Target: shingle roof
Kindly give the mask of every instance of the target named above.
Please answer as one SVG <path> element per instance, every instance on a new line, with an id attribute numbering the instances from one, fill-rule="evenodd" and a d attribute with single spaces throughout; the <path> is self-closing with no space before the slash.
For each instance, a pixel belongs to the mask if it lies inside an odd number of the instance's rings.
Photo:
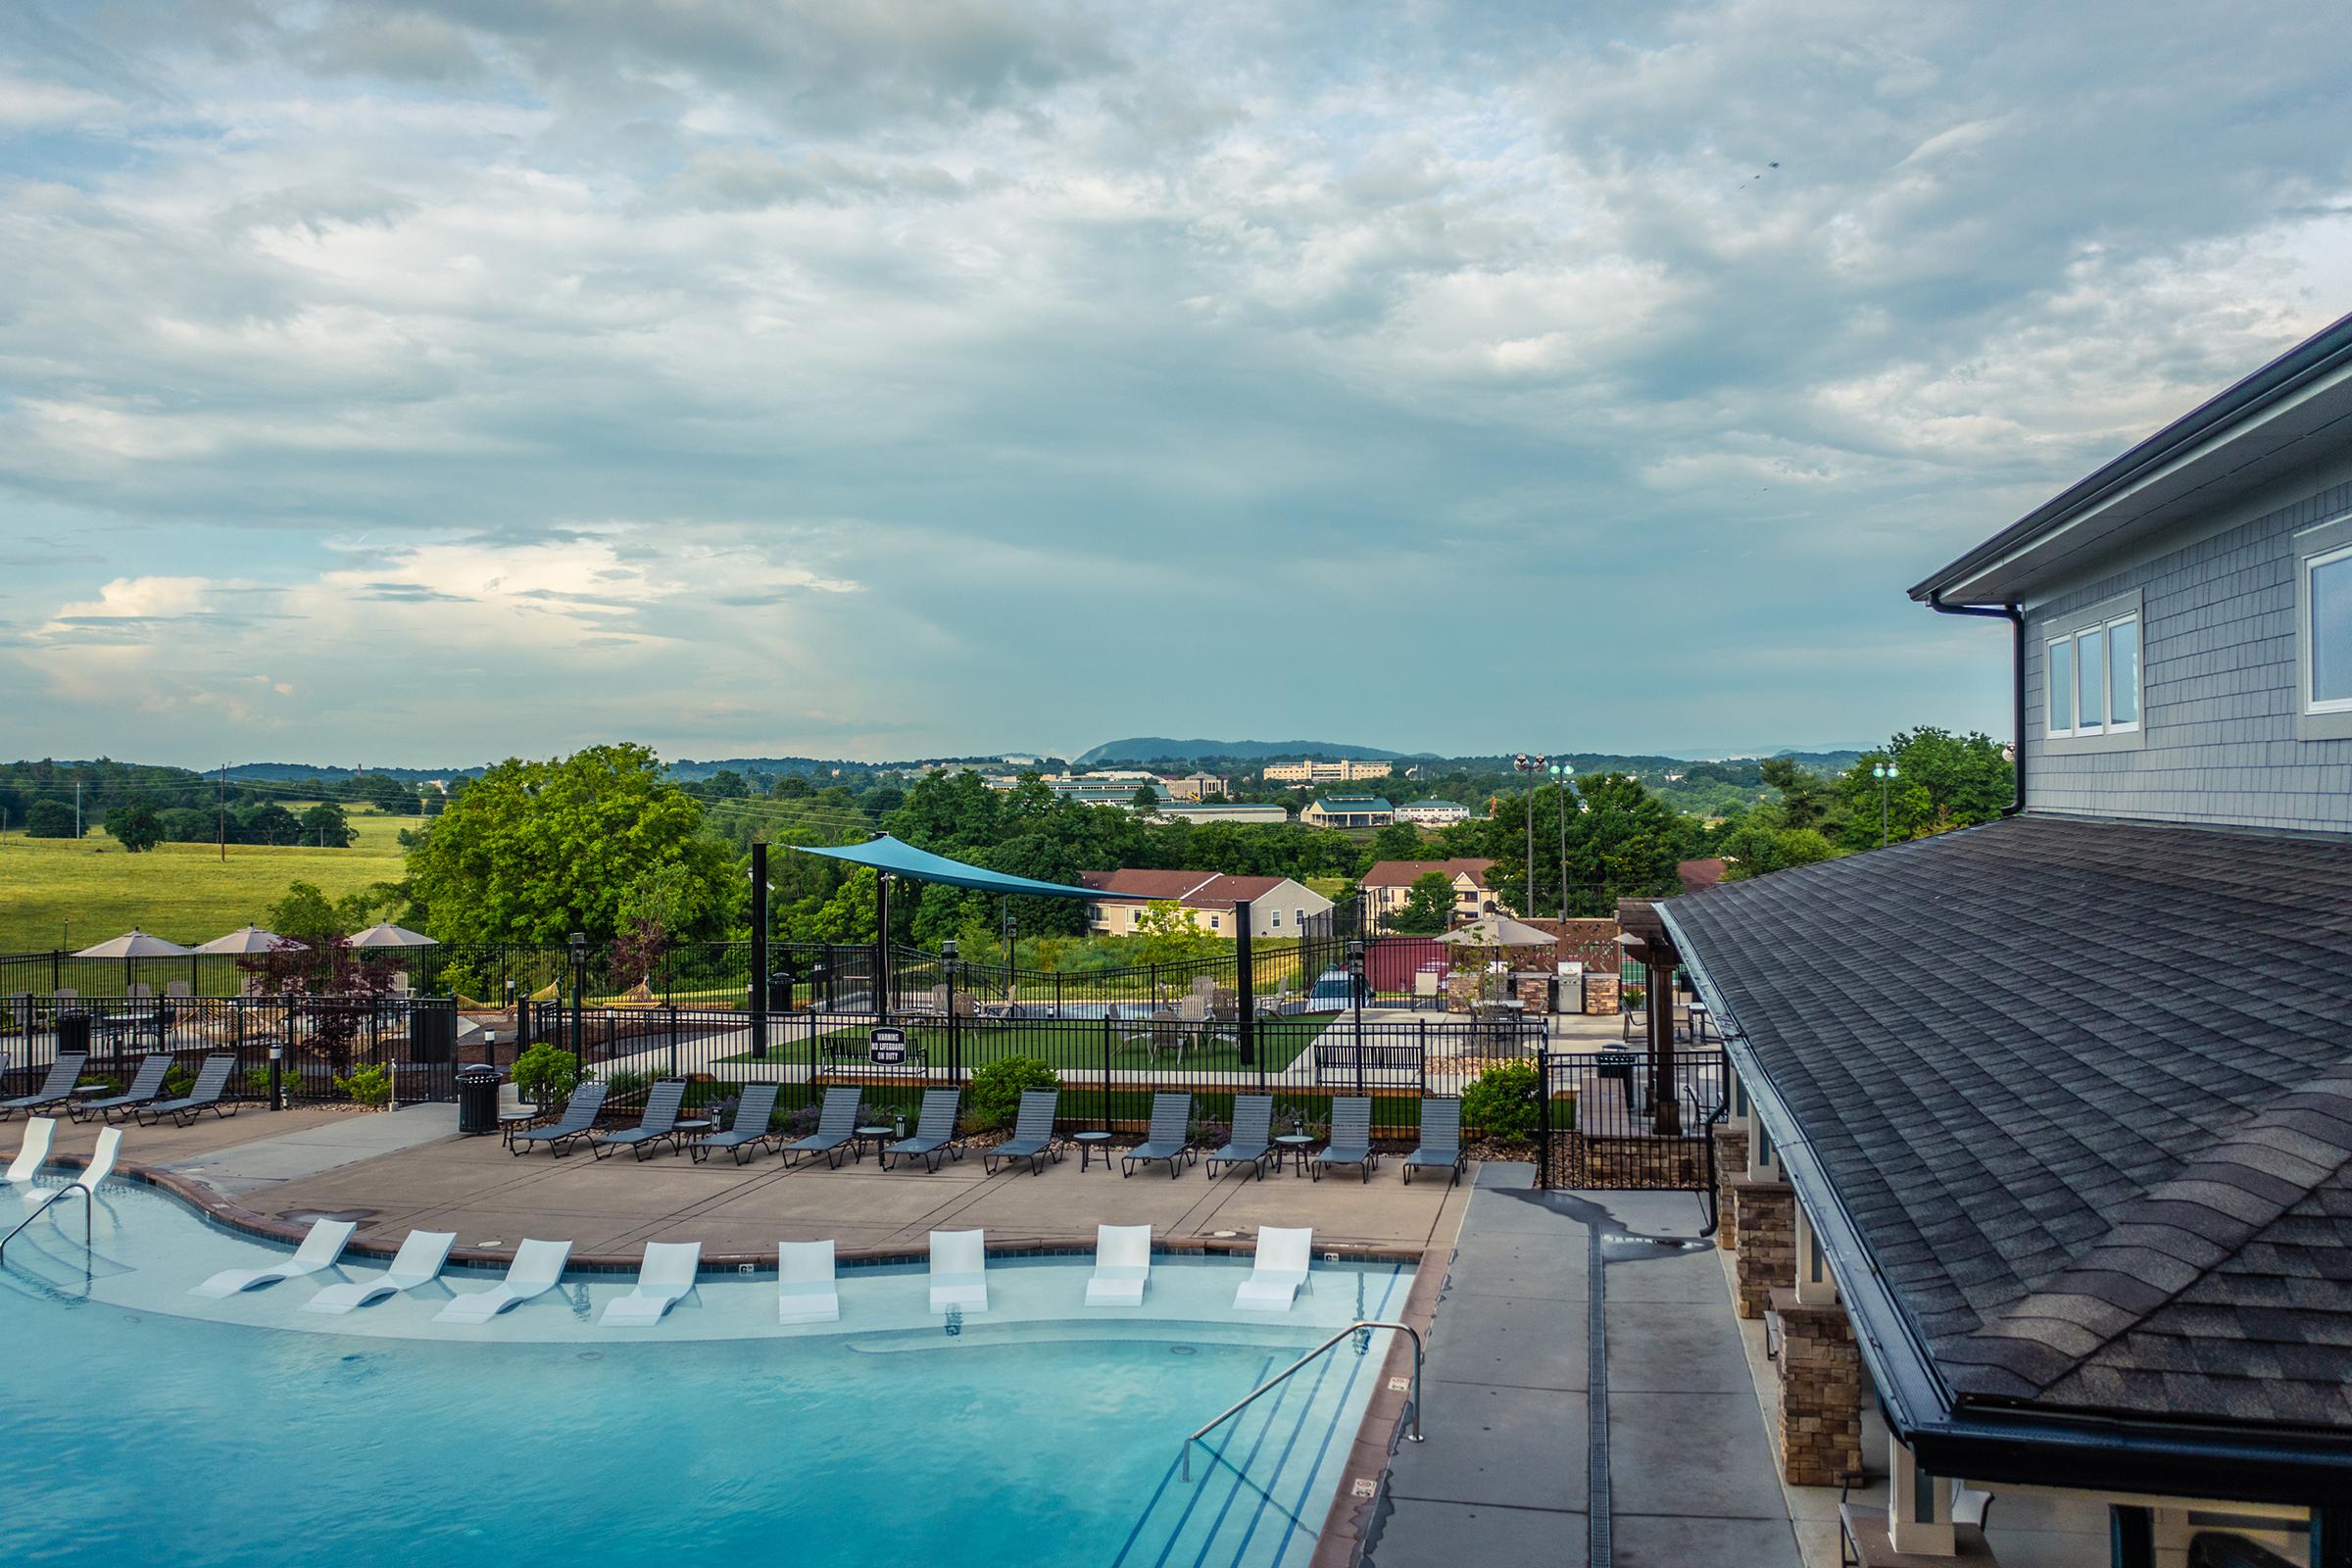
<path id="1" fill-rule="evenodd" d="M 2031 815 L 1973 830 L 1699 892 L 1659 906 L 1804 1135 L 1888 1284 L 1958 1394 L 2058 1406 L 2352 1428 L 2352 842 Z"/>
<path id="2" fill-rule="evenodd" d="M 1196 870 L 1122 869 L 1080 872 L 1081 884 L 1111 900 L 1174 901 L 1189 906 L 1221 909 L 1230 907 L 1238 900 L 1260 898 L 1282 885 L 1287 879 L 1273 876 L 1238 876 Z"/>
<path id="3" fill-rule="evenodd" d="M 1408 887 L 1421 876 L 1434 871 L 1448 877 L 1467 876 L 1476 887 L 1485 887 L 1487 873 L 1495 862 L 1490 858 L 1462 858 L 1437 860 L 1385 860 L 1376 862 L 1365 872 L 1358 885 L 1365 888 Z"/>

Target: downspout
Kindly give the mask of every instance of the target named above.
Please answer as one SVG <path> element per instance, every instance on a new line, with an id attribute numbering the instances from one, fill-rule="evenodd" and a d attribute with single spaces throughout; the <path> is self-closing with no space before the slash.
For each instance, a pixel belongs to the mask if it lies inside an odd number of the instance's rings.
<path id="1" fill-rule="evenodd" d="M 1940 613 L 2008 619 L 2013 632 L 2013 734 L 2014 740 L 2013 802 L 2001 810 L 2002 817 L 2017 815 L 2026 806 L 2027 768 L 2025 737 L 2027 725 L 2025 668 L 2026 653 L 2025 620 L 2019 606 L 2014 602 L 1995 605 L 1948 605 L 1942 602 L 1939 591 L 1932 591 L 1926 600 L 1931 609 Z"/>

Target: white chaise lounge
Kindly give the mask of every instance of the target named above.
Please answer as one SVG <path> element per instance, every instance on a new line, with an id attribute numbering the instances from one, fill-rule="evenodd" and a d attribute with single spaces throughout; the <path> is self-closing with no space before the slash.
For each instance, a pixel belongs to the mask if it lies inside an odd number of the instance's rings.
<path id="1" fill-rule="evenodd" d="M 345 1282 L 325 1287 L 304 1304 L 304 1310 L 339 1315 L 422 1286 L 438 1278 L 457 1234 L 411 1231 L 385 1273 L 370 1280 Z"/>
<path id="2" fill-rule="evenodd" d="M 1085 1301 L 1087 1306 L 1142 1306 L 1150 1275 L 1152 1233 L 1151 1225 L 1125 1226 L 1098 1225 L 1097 1265 L 1087 1287 Z"/>
<path id="3" fill-rule="evenodd" d="M 90 1161 L 66 1187 L 54 1189 L 30 1186 L 22 1195 L 23 1203 L 37 1214 L 42 1207 L 76 1190 L 94 1196 L 96 1188 L 111 1176 L 117 1162 L 122 1138 L 122 1129 L 109 1126 L 99 1132 Z"/>
<path id="4" fill-rule="evenodd" d="M 572 1243 L 525 1240 L 518 1249 L 503 1281 L 487 1290 L 456 1297 L 434 1317 L 436 1322 L 482 1323 L 548 1291 L 559 1282 Z"/>
<path id="5" fill-rule="evenodd" d="M 1258 1232 L 1252 1272 L 1237 1290 L 1234 1306 L 1240 1310 L 1290 1311 L 1298 1291 L 1307 1288 L 1312 1242 L 1312 1228 L 1264 1227 Z"/>
<path id="6" fill-rule="evenodd" d="M 649 1326 L 660 1322 L 669 1309 L 694 1290 L 702 1247 L 697 1243 L 670 1244 L 647 1243 L 635 1290 L 610 1302 L 600 1320 L 606 1326 Z"/>
<path id="7" fill-rule="evenodd" d="M 985 1312 L 989 1306 L 985 1271 L 984 1229 L 948 1232 L 934 1231 L 929 1234 L 930 1310 L 936 1314 L 957 1309 L 969 1312 Z"/>
<path id="8" fill-rule="evenodd" d="M 321 1219 L 316 1221 L 295 1253 L 267 1267 L 223 1270 L 191 1289 L 190 1295 L 218 1298 L 323 1270 L 334 1264 L 358 1227 L 352 1222 Z"/>
<path id="9" fill-rule="evenodd" d="M 53 1117 L 33 1117 L 28 1119 L 24 1136 L 19 1151 L 0 1179 L 5 1185 L 30 1190 L 44 1165 L 53 1144 L 57 1124 Z"/>
<path id="10" fill-rule="evenodd" d="M 839 1321 L 840 1305 L 836 1280 L 835 1242 L 779 1243 L 778 1322 L 788 1324 Z"/>

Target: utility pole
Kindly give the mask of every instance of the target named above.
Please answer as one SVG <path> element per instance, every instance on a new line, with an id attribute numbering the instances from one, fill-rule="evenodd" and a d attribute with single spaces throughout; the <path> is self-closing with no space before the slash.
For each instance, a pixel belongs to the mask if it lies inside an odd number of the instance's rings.
<path id="1" fill-rule="evenodd" d="M 77 779 L 75 785 L 75 838 L 77 842 L 82 838 L 81 799 L 82 783 Z"/>
<path id="2" fill-rule="evenodd" d="M 220 861 L 224 863 L 225 859 L 225 763 L 220 764 L 217 794 L 218 811 L 219 853 Z"/>

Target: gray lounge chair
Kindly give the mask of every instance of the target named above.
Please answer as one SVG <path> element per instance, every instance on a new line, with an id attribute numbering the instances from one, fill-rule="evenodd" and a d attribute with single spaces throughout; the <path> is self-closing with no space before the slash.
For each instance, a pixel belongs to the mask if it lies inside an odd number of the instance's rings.
<path id="1" fill-rule="evenodd" d="M 1410 1184 L 1412 1170 L 1416 1168 L 1442 1168 L 1450 1171 L 1449 1187 L 1458 1182 L 1467 1161 L 1460 1143 L 1461 1102 L 1457 1099 L 1424 1099 L 1421 1103 L 1421 1143 L 1402 1162 L 1405 1183 Z"/>
<path id="2" fill-rule="evenodd" d="M 696 1163 L 704 1162 L 712 1149 L 729 1149 L 736 1163 L 742 1164 L 746 1156 L 742 1152 L 767 1142 L 781 1142 L 780 1136 L 770 1128 L 780 1086 L 772 1083 L 749 1085 L 743 1092 L 730 1129 L 708 1136 L 690 1147 L 689 1152 Z"/>
<path id="3" fill-rule="evenodd" d="M 993 1176 L 999 1162 L 1026 1158 L 1035 1174 L 1041 1173 L 1046 1158 L 1060 1159 L 1062 1144 L 1054 1131 L 1058 1109 L 1058 1090 L 1030 1090 L 1022 1093 L 1014 1132 L 1010 1139 L 983 1152 L 984 1171 Z"/>
<path id="4" fill-rule="evenodd" d="M 82 1102 L 69 1106 L 69 1114 L 77 1122 L 94 1112 L 110 1123 L 115 1110 L 134 1110 L 161 1097 L 165 1080 L 175 1059 L 168 1053 L 156 1053 L 145 1055 L 128 1089 L 121 1095 Z"/>
<path id="5" fill-rule="evenodd" d="M 682 1146 L 675 1128 L 686 1087 L 685 1080 L 670 1079 L 658 1082 L 652 1086 L 637 1127 L 590 1139 L 593 1156 L 601 1160 L 616 1148 L 629 1147 L 635 1158 L 642 1160 L 653 1148 L 663 1142 L 670 1143 L 674 1153 Z"/>
<path id="6" fill-rule="evenodd" d="M 964 1145 L 956 1132 L 960 1101 L 960 1090 L 926 1090 L 915 1135 L 888 1146 L 881 1152 L 881 1162 L 886 1170 L 895 1156 L 923 1159 L 927 1173 L 936 1171 L 949 1155 L 960 1160 Z"/>
<path id="7" fill-rule="evenodd" d="M 1136 1165 L 1158 1161 L 1167 1162 L 1171 1179 L 1179 1175 L 1182 1162 L 1198 1157 L 1189 1133 L 1192 1099 L 1190 1093 L 1155 1092 L 1146 1142 L 1124 1152 L 1121 1157 L 1122 1177 L 1131 1176 Z"/>
<path id="8" fill-rule="evenodd" d="M 1313 1179 L 1318 1181 L 1326 1166 L 1351 1164 L 1358 1166 L 1366 1183 L 1378 1157 L 1371 1146 L 1371 1100 L 1367 1097 L 1344 1097 L 1333 1100 L 1329 1137 L 1323 1150 L 1314 1156 L 1310 1168 Z"/>
<path id="9" fill-rule="evenodd" d="M 1232 1129 L 1228 1144 L 1206 1156 L 1206 1173 L 1213 1181 L 1221 1164 L 1229 1170 L 1244 1164 L 1251 1167 L 1259 1179 L 1264 1179 L 1266 1161 L 1272 1156 L 1272 1097 L 1268 1095 L 1244 1095 L 1235 1097 Z"/>
<path id="10" fill-rule="evenodd" d="M 788 1169 L 797 1165 L 796 1155 L 820 1153 L 826 1156 L 829 1168 L 837 1168 L 856 1136 L 857 1117 L 861 1091 L 853 1085 L 827 1088 L 821 1106 L 817 1131 L 813 1135 L 780 1146 Z"/>
<path id="11" fill-rule="evenodd" d="M 0 1121 L 9 1114 L 20 1110 L 29 1112 L 62 1103 L 71 1103 L 74 1090 L 88 1059 L 86 1054 L 69 1053 L 56 1058 L 38 1090 L 29 1095 L 0 1102 Z"/>
<path id="12" fill-rule="evenodd" d="M 577 1086 L 557 1120 L 542 1125 L 517 1129 L 510 1136 L 510 1152 L 518 1156 L 537 1145 L 545 1144 L 556 1157 L 561 1157 L 565 1144 L 589 1138 L 608 1092 L 606 1084 L 594 1082 Z"/>
<path id="13" fill-rule="evenodd" d="M 206 1056 L 189 1094 L 179 1099 L 156 1102 L 134 1108 L 133 1114 L 141 1125 L 154 1125 L 169 1115 L 180 1126 L 190 1126 L 207 1109 L 223 1118 L 235 1113 L 233 1107 L 224 1104 L 223 1096 L 236 1061 L 234 1054 L 220 1054 Z"/>

